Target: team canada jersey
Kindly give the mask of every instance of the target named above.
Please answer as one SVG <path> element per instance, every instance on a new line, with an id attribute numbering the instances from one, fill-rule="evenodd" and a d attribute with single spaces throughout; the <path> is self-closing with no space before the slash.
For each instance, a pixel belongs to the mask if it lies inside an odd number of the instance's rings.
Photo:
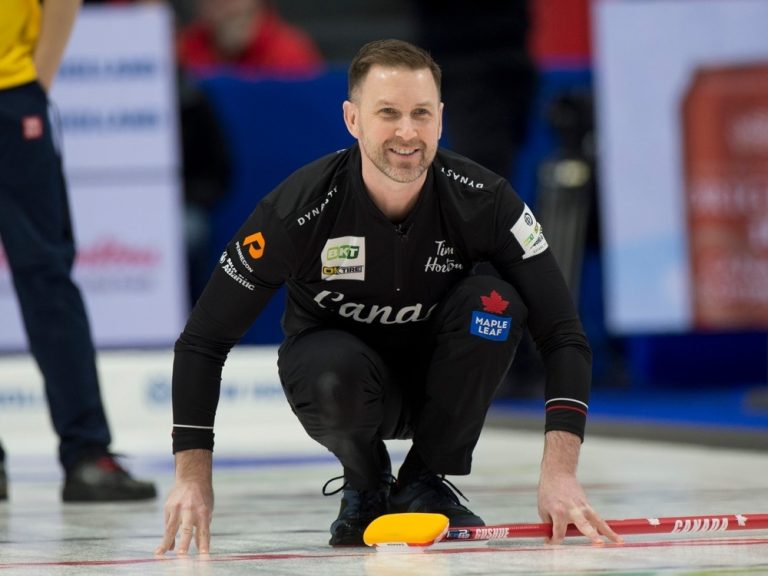
<path id="1" fill-rule="evenodd" d="M 408 338 L 423 326 L 448 291 L 480 262 L 490 262 L 507 282 L 514 286 L 528 308 L 527 325 L 547 367 L 546 400 L 565 405 L 567 409 L 547 411 L 547 429 L 566 429 L 582 434 L 589 389 L 591 353 L 565 283 L 536 218 L 505 179 L 459 155 L 439 149 L 414 208 L 403 222 L 393 223 L 372 202 L 362 180 L 360 149 L 356 146 L 322 158 L 296 171 L 259 203 L 220 256 L 219 263 L 177 343 L 174 373 L 174 422 L 184 424 L 184 430 L 174 429 L 174 449 L 213 446 L 199 430 L 212 429 L 219 389 L 220 370 L 229 348 L 246 332 L 275 291 L 285 284 L 288 292 L 282 326 L 287 338 L 318 326 L 340 328 L 373 340 Z"/>

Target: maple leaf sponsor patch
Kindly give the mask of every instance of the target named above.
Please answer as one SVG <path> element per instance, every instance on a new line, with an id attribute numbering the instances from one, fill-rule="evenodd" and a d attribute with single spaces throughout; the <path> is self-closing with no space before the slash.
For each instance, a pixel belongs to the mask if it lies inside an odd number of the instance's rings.
<path id="1" fill-rule="evenodd" d="M 489 296 L 480 296 L 483 308 L 483 311 L 473 311 L 471 320 L 470 331 L 471 334 L 488 340 L 497 341 L 506 341 L 508 338 L 512 320 L 510 316 L 500 316 L 509 307 L 509 301 L 505 300 L 497 291 L 492 290 Z"/>
<path id="2" fill-rule="evenodd" d="M 484 311 L 496 314 L 501 314 L 505 311 L 509 304 L 509 301 L 505 300 L 497 291 L 493 290 L 489 296 L 480 296 L 482 302 Z"/>

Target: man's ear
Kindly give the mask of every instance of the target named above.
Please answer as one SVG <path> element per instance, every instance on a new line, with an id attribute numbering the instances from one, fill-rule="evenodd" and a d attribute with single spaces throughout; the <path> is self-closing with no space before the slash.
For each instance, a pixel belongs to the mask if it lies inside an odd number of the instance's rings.
<path id="1" fill-rule="evenodd" d="M 346 99 L 343 104 L 343 115 L 346 126 L 351 135 L 357 139 L 359 136 L 359 110 L 356 104 Z"/>
<path id="2" fill-rule="evenodd" d="M 438 140 L 440 139 L 442 135 L 443 125 L 443 119 L 444 103 L 440 102 L 438 110 Z"/>

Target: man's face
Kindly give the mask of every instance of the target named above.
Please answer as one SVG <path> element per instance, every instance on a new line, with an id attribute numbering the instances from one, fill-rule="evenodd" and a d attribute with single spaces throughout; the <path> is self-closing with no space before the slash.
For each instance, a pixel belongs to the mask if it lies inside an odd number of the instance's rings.
<path id="1" fill-rule="evenodd" d="M 251 39 L 251 36 L 257 28 L 260 15 L 263 9 L 263 0 L 201 0 L 200 11 L 201 18 L 210 32 L 219 53 L 226 58 L 235 58 L 244 51 Z"/>
<path id="2" fill-rule="evenodd" d="M 411 70 L 399 67 L 373 66 L 360 86 L 352 95 L 352 101 L 344 104 L 345 121 L 350 132 L 359 142 L 363 152 L 364 174 L 371 164 L 379 172 L 390 179 L 400 183 L 414 182 L 421 177 L 434 159 L 442 128 L 442 106 L 434 79 L 429 69 Z"/>

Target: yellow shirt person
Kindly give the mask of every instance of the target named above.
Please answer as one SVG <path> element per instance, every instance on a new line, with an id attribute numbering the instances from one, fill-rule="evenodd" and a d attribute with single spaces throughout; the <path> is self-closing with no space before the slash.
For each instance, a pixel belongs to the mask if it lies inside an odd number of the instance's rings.
<path id="1" fill-rule="evenodd" d="M 64 483 L 60 498 L 66 502 L 99 502 L 149 500 L 156 497 L 156 489 L 153 483 L 134 479 L 115 459 L 109 448 L 111 436 L 100 394 L 95 355 L 88 319 L 80 290 L 71 277 L 76 250 L 65 180 L 59 155 L 53 140 L 47 94 L 55 77 L 81 4 L 78 0 L 0 0 L 0 175 L 0 236 L 27 333 L 30 349 L 43 377 L 51 420 L 59 439 L 59 459 L 64 470 Z M 5 451 L 0 443 L 0 500 L 8 500 L 8 480 L 5 470 Z"/>
<path id="2" fill-rule="evenodd" d="M 41 12 L 38 0 L 1 0 L 0 5 L 0 89 L 15 87 L 34 80 L 37 76 L 34 60 L 34 50 L 40 31 Z"/>

